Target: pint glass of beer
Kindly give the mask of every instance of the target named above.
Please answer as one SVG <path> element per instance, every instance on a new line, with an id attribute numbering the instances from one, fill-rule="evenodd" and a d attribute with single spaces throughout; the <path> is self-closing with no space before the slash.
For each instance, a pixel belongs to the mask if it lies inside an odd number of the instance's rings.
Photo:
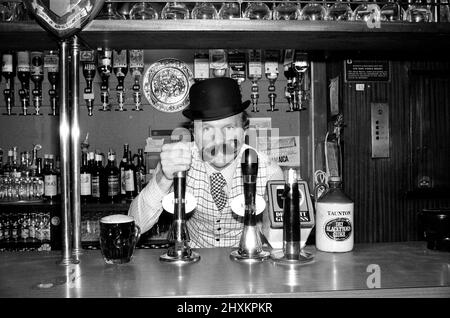
<path id="1" fill-rule="evenodd" d="M 120 264 L 127 263 L 131 260 L 136 244 L 139 239 L 141 232 L 139 226 L 136 225 L 133 217 L 131 216 L 120 214 L 115 214 L 113 215 L 106 216 L 100 219 L 100 246 L 103 257 L 107 264 Z"/>

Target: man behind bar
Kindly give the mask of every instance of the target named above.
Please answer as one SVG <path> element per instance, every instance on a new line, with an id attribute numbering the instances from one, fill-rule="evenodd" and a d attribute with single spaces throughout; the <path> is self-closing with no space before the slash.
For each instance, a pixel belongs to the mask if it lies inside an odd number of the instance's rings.
<path id="1" fill-rule="evenodd" d="M 230 205 L 233 199 L 243 193 L 242 178 L 240 165 L 243 152 L 248 146 L 244 142 L 248 126 L 248 117 L 245 110 L 250 105 L 249 101 L 242 103 L 240 89 L 235 80 L 228 78 L 214 78 L 195 83 L 189 91 L 190 106 L 182 112 L 192 122 L 194 142 L 178 142 L 163 145 L 158 166 L 151 181 L 132 202 L 128 214 L 134 217 L 143 233 L 149 230 L 157 221 L 163 209 L 161 199 L 171 191 L 173 183 L 173 175 L 180 171 L 186 171 L 186 191 L 194 195 L 197 201 L 196 209 L 188 214 L 186 222 L 190 237 L 190 246 L 195 248 L 216 247 L 238 247 L 243 227 L 243 218 L 232 212 Z M 257 181 L 257 194 L 264 197 L 267 180 L 284 180 L 281 168 L 262 154 L 258 154 L 259 163 Z M 265 229 L 269 229 L 267 208 L 263 215 Z M 259 218 L 260 226 L 263 221 Z"/>

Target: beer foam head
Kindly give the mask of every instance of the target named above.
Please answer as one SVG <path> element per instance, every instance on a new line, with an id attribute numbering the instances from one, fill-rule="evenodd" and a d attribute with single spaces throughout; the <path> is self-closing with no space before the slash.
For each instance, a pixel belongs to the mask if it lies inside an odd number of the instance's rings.
<path id="1" fill-rule="evenodd" d="M 100 222 L 102 223 L 106 223 L 110 224 L 115 223 L 113 224 L 120 223 L 124 223 L 133 222 L 134 220 L 135 219 L 131 216 L 120 214 L 117 214 L 113 215 L 109 215 L 101 218 Z"/>

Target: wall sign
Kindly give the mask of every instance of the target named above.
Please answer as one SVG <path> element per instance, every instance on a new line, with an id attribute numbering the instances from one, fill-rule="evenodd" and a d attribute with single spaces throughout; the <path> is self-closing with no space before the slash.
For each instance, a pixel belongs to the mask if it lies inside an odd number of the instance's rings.
<path id="1" fill-rule="evenodd" d="M 345 82 L 390 82 L 391 73 L 390 70 L 391 69 L 389 61 L 363 60 L 353 60 L 349 59 L 344 61 L 344 66 Z"/>

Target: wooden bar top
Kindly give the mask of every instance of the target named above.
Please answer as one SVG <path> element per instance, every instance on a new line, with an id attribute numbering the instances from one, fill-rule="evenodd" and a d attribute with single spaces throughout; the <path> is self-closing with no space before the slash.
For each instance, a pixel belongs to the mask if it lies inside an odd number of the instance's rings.
<path id="1" fill-rule="evenodd" d="M 357 244 L 352 252 L 342 253 L 327 253 L 316 250 L 314 246 L 307 246 L 306 250 L 314 254 L 314 262 L 295 268 L 275 264 L 271 261 L 252 264 L 237 263 L 229 258 L 232 248 L 195 249 L 202 256 L 199 262 L 181 266 L 161 262 L 158 257 L 167 250 L 159 249 L 136 249 L 131 263 L 119 265 L 108 265 L 104 263 L 100 250 L 84 250 L 80 258 L 80 264 L 65 266 L 57 264 L 62 255 L 60 251 L 40 252 L 0 252 L 0 297 L 203 297 L 386 297 L 450 297 L 450 254 L 447 252 L 428 250 L 425 242 L 402 242 L 397 243 Z"/>

